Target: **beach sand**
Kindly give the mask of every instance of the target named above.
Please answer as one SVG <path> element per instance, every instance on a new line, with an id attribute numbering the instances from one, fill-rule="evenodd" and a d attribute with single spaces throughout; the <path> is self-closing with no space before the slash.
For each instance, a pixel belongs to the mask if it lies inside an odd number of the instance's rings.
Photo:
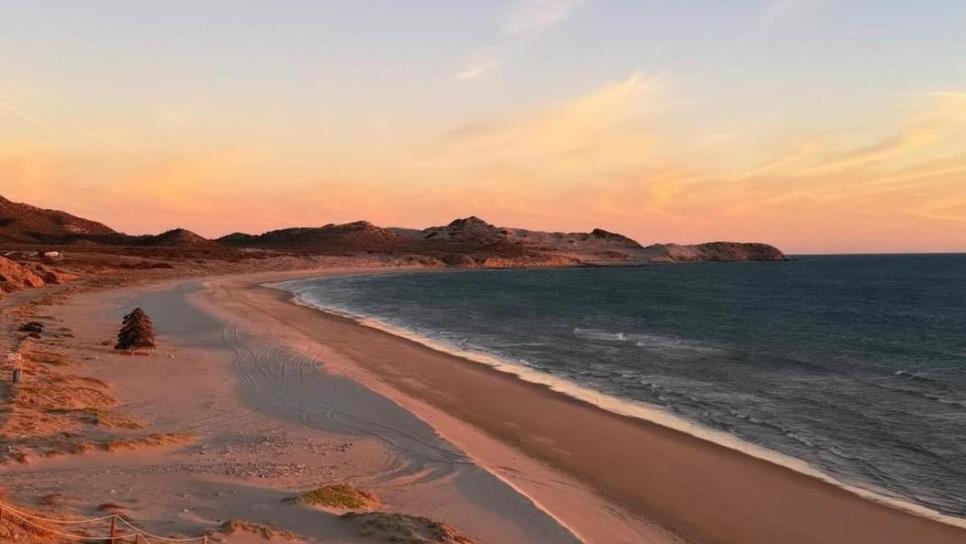
<path id="1" fill-rule="evenodd" d="M 342 318 L 292 304 L 287 293 L 237 281 L 221 285 L 222 293 L 213 295 L 216 303 L 236 315 L 259 315 L 259 326 L 267 330 L 290 329 L 326 348 L 328 358 L 346 360 L 378 377 L 383 393 L 429 421 L 472 455 L 478 451 L 472 440 L 462 441 L 459 421 L 598 492 L 620 508 L 655 521 L 698 543 L 772 544 L 777 543 L 907 544 L 917 542 L 940 544 L 966 542 L 965 530 L 862 497 L 838 486 L 773 463 L 646 421 L 614 414 L 536 384 L 527 383 L 511 375 Z M 555 508 L 535 489 L 524 489 L 543 502 L 565 522 L 573 512 Z M 476 455 L 499 474 L 499 462 L 487 463 L 485 451 Z M 432 419 L 437 414 L 446 414 L 446 419 Z"/>
<path id="2" fill-rule="evenodd" d="M 166 446 L 129 448 L 108 452 L 93 447 L 81 455 L 36 456 L 27 463 L 0 465 L 0 483 L 13 503 L 75 517 L 103 516 L 103 504 L 112 504 L 156 535 L 198 535 L 232 518 L 273 525 L 304 536 L 308 542 L 365 542 L 358 527 L 331 512 L 288 503 L 284 499 L 325 484 L 346 482 L 379 496 L 378 510 L 440 520 L 482 543 L 541 542 L 580 543 L 576 532 L 510 483 L 486 469 L 426 422 L 386 397 L 337 372 L 326 356 L 325 347 L 282 330 L 261 327 L 265 313 L 233 318 L 213 302 L 234 292 L 223 287 L 236 281 L 205 279 L 77 294 L 68 303 L 44 309 L 56 326 L 71 330 L 70 342 L 54 341 L 80 377 L 106 383 L 120 404 L 111 410 L 141 424 L 146 432 L 188 435 L 192 438 Z M 623 520 L 579 485 L 548 480 L 547 487 L 572 486 L 559 500 L 574 501 L 610 533 L 609 542 L 675 542 L 651 539 L 648 532 L 660 535 L 664 530 L 633 517 Z M 159 348 L 144 356 L 117 355 L 107 344 L 116 332 L 121 316 L 137 305 L 148 311 L 159 335 Z M 514 452 L 505 457 L 506 469 L 526 478 L 554 480 L 555 472 L 528 469 L 537 464 Z M 99 427 L 70 430 L 77 437 L 100 444 L 108 431 Z M 40 426 L 33 429 L 40 441 L 61 429 Z"/>
<path id="3" fill-rule="evenodd" d="M 188 443 L 118 452 L 89 452 L 0 467 L 0 482 L 16 504 L 33 505 L 54 493 L 58 511 L 80 516 L 96 514 L 98 504 L 113 503 L 154 533 L 194 535 L 234 518 L 274 524 L 314 542 L 360 542 L 358 529 L 331 512 L 286 503 L 282 499 L 326 483 L 348 482 L 378 495 L 383 510 L 428 517 L 445 522 L 483 543 L 791 543 L 966 543 L 966 531 L 866 499 L 819 479 L 652 423 L 612 413 L 516 377 L 345 319 L 293 304 L 286 293 L 259 285 L 288 278 L 357 271 L 338 270 L 202 278 L 78 295 L 48 311 L 74 335 L 61 349 L 78 362 L 83 375 L 106 382 L 121 404 L 115 409 L 155 432 L 192 435 Z M 136 305 L 148 311 L 160 336 L 160 348 L 145 357 L 119 356 L 103 343 L 114 335 L 121 316 Z"/>

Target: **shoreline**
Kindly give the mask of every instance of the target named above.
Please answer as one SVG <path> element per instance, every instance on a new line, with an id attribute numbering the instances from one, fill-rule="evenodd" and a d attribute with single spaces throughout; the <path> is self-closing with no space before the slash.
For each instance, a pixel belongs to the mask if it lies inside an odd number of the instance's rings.
<path id="1" fill-rule="evenodd" d="M 292 293 L 265 284 L 338 275 L 417 273 L 425 268 L 339 267 L 175 278 L 76 294 L 69 302 L 55 302 L 50 319 L 65 323 L 78 335 L 66 348 L 75 360 L 96 361 L 83 366 L 86 375 L 107 380 L 126 413 L 153 429 L 199 433 L 192 445 L 36 460 L 26 467 L 1 467 L 21 504 L 37 500 L 45 493 L 104 497 L 151 482 L 148 497 L 129 496 L 132 517 L 152 520 L 152 529 L 197 532 L 225 516 L 276 524 L 326 542 L 356 542 L 347 528 L 330 515 L 284 508 L 280 499 L 311 481 L 352 481 L 377 492 L 397 511 L 449 521 L 485 542 L 555 542 L 681 544 L 905 544 L 916 541 L 943 544 L 966 541 L 957 517 L 952 524 L 863 489 L 850 489 L 834 479 L 777 463 L 763 447 L 761 457 L 734 447 L 737 438 L 704 436 L 698 425 L 672 414 L 636 413 L 620 399 L 607 406 L 554 387 L 560 385 L 520 375 L 503 360 L 481 361 L 400 331 L 297 303 Z M 131 305 L 144 306 L 160 328 L 162 347 L 142 360 L 118 355 L 101 342 Z M 74 498 L 68 508 L 78 515 L 89 515 L 95 502 L 85 505 Z M 64 469 L 86 475 L 87 486 L 63 480 Z M 353 430 L 359 422 L 373 427 Z"/>
<path id="2" fill-rule="evenodd" d="M 742 439 L 731 434 L 688 419 L 660 406 L 599 392 L 572 381 L 563 379 L 528 367 L 520 363 L 481 351 L 468 350 L 385 322 L 377 318 L 353 313 L 346 310 L 322 307 L 306 300 L 298 293 L 286 289 L 282 286 L 289 281 L 305 281 L 300 279 L 261 284 L 259 287 L 282 291 L 289 299 L 289 303 L 310 309 L 335 319 L 341 319 L 418 344 L 430 350 L 483 366 L 527 383 L 536 385 L 594 408 L 616 415 L 635 419 L 658 425 L 775 465 L 838 487 L 861 498 L 920 517 L 966 530 L 966 519 L 943 513 L 908 500 L 843 480 L 803 460 Z"/>
<path id="3" fill-rule="evenodd" d="M 312 323 L 320 327 L 337 329 L 343 334 L 352 329 L 370 341 L 385 342 L 431 362 L 406 364 L 409 373 L 418 370 L 419 380 L 433 380 L 431 374 L 441 372 L 497 383 L 499 388 L 527 397 L 523 405 L 566 406 L 566 412 L 644 437 L 643 449 L 653 449 L 656 441 L 690 458 L 684 462 L 665 451 L 658 456 L 680 469 L 707 469 L 694 460 L 727 465 L 731 470 L 716 471 L 702 482 L 680 482 L 684 474 L 663 477 L 654 467 L 637 466 L 622 453 L 610 450 L 614 460 L 592 455 L 601 465 L 617 459 L 629 463 L 628 469 L 644 470 L 650 483 L 662 480 L 673 499 L 659 493 L 643 492 L 612 477 L 600 479 L 586 459 L 577 464 L 555 449 L 526 438 L 523 431 L 549 431 L 532 427 L 513 432 L 499 422 L 480 417 L 469 409 L 439 395 L 424 396 L 425 388 L 414 387 L 394 371 L 377 362 L 366 361 L 365 349 L 327 340 L 356 356 L 352 358 L 404 396 L 423 396 L 420 400 L 445 411 L 537 460 L 565 472 L 628 508 L 688 537 L 707 542 L 823 542 L 906 542 L 917 539 L 933 542 L 958 542 L 966 537 L 960 520 L 875 494 L 860 488 L 853 489 L 826 475 L 803 472 L 650 421 L 609 411 L 554 390 L 546 384 L 529 383 L 518 376 L 371 326 L 315 308 L 293 304 L 292 293 L 264 285 L 269 279 L 240 285 L 263 303 L 261 310 L 289 315 L 294 326 Z M 724 498 L 746 486 L 748 481 L 737 478 L 733 470 L 756 479 L 771 493 L 751 492 L 752 504 L 728 508 Z M 275 280 L 308 279 L 313 274 L 300 274 Z M 567 439 L 558 427 L 551 440 Z M 761 517 L 777 517 L 781 522 L 761 523 Z M 712 512 L 723 508 L 733 511 L 728 515 Z M 789 539 L 792 534 L 802 535 L 802 540 Z M 787 511 L 790 506 L 799 514 L 795 517 Z M 708 511 L 685 514 L 688 509 Z M 543 416 L 544 412 L 534 409 L 529 412 Z M 464 384 L 459 393 L 471 391 Z M 288 305 L 287 311 L 272 305 Z M 856 516 L 868 520 L 858 524 Z M 318 340 L 327 341 L 305 330 Z"/>
<path id="4" fill-rule="evenodd" d="M 326 374 L 351 380 L 396 404 L 432 427 L 438 436 L 460 449 L 466 457 L 524 497 L 583 542 L 609 544 L 647 542 L 653 544 L 687 544 L 691 542 L 649 518 L 632 512 L 615 503 L 607 501 L 583 482 L 529 457 L 510 445 L 501 442 L 485 432 L 418 398 L 393 387 L 352 357 L 347 357 L 314 338 L 300 327 L 292 327 L 287 318 L 266 310 L 264 296 L 278 304 L 272 309 L 293 309 L 320 315 L 318 310 L 294 305 L 284 298 L 285 292 L 262 284 L 296 279 L 349 274 L 382 274 L 424 270 L 347 269 L 267 274 L 225 277 L 208 285 L 209 289 L 198 294 L 197 301 L 226 322 L 234 321 L 253 334 L 257 329 L 266 334 L 279 349 L 291 349 L 309 339 L 314 344 L 315 358 Z M 315 322 L 307 319 L 299 324 L 311 327 Z M 351 322 L 365 332 L 371 330 Z"/>
<path id="5" fill-rule="evenodd" d="M 93 446 L 49 456 L 52 419 L 30 429 L 36 447 L 25 461 L 0 465 L 4 488 L 13 503 L 26 508 L 38 504 L 48 517 L 96 517 L 102 506 L 109 503 L 156 534 L 187 536 L 218 529 L 228 518 L 273 525 L 298 534 L 301 541 L 346 544 L 369 541 L 368 534 L 338 511 L 295 505 L 288 499 L 322 485 L 346 483 L 374 494 L 386 531 L 409 531 L 400 525 L 441 523 L 481 542 L 605 542 L 581 539 L 540 504 L 460 450 L 425 419 L 357 380 L 333 370 L 323 348 L 306 339 L 287 334 L 285 325 L 266 328 L 248 326 L 265 315 L 256 312 L 237 320 L 209 303 L 211 296 L 234 294 L 221 286 L 254 277 L 249 274 L 169 279 L 142 285 L 80 293 L 43 311 L 45 318 L 71 334 L 71 342 L 46 341 L 67 364 L 53 367 L 52 380 L 102 388 L 107 407 L 98 414 L 125 419 L 138 427 L 74 426 L 76 442 Z M 141 307 L 153 318 L 159 346 L 135 358 L 115 352 L 103 339 L 115 334 L 118 321 L 132 307 Z M 156 436 L 177 433 L 184 439 L 169 443 L 133 443 L 126 449 L 105 448 L 106 441 L 136 439 L 148 433 Z M 616 542 L 680 542 L 652 539 L 626 524 L 615 528 Z M 268 274 L 290 276 L 359 272 L 352 268 Z M 529 472 L 527 460 L 508 459 L 508 464 L 539 480 L 545 473 Z M 597 518 L 610 521 L 608 513 L 591 508 Z M 451 542 L 438 534 L 428 541 Z"/>

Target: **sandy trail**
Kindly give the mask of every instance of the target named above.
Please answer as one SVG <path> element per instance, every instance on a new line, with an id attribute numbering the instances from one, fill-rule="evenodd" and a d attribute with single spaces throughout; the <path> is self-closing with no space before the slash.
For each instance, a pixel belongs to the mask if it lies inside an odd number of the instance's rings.
<path id="1" fill-rule="evenodd" d="M 393 402 L 350 379 L 324 371 L 324 350 L 309 343 L 287 344 L 274 341 L 272 330 L 254 334 L 250 326 L 212 313 L 199 301 L 205 289 L 191 281 L 152 287 L 80 295 L 56 312 L 76 334 L 75 357 L 89 360 L 84 372 L 112 383 L 124 410 L 146 422 L 152 431 L 193 432 L 197 440 L 186 446 L 108 454 L 103 452 L 38 461 L 27 465 L 0 468 L 3 483 L 17 503 L 34 505 L 45 495 L 58 492 L 61 511 L 90 516 L 101 503 L 115 503 L 155 534 L 197 534 L 232 517 L 270 523 L 324 542 L 358 542 L 356 531 L 331 514 L 283 503 L 281 499 L 321 484 L 347 481 L 378 494 L 386 510 L 426 516 L 449 523 L 482 542 L 578 542 L 571 532 L 527 498 L 473 462 L 461 450 L 439 436 L 432 427 Z M 121 316 L 135 306 L 141 306 L 153 319 L 163 346 L 149 357 L 119 356 L 99 344 L 113 335 Z"/>

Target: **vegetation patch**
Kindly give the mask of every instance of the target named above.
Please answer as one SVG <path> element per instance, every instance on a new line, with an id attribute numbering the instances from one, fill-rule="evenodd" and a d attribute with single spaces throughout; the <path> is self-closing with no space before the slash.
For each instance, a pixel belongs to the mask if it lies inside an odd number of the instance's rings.
<path id="1" fill-rule="evenodd" d="M 302 540 L 297 534 L 277 527 L 271 524 L 261 524 L 245 520 L 233 519 L 222 524 L 219 528 L 217 532 L 225 535 L 230 535 L 238 533 L 250 533 L 261 537 L 266 540 L 271 540 L 275 538 L 281 538 L 287 540 Z M 208 531 L 208 536 L 215 536 L 215 531 Z"/>
<path id="2" fill-rule="evenodd" d="M 422 517 L 393 513 L 376 512 L 362 513 L 351 512 L 343 515 L 342 518 L 360 528 L 360 536 L 374 540 L 399 544 L 478 544 L 475 540 L 462 534 L 454 528 L 446 524 Z"/>
<path id="3" fill-rule="evenodd" d="M 66 366 L 70 365 L 70 361 L 64 356 L 58 353 L 37 349 L 33 349 L 29 352 L 28 356 L 32 361 L 37 363 L 55 366 Z"/>
<path id="4" fill-rule="evenodd" d="M 378 498 L 369 492 L 359 489 L 349 484 L 330 484 L 287 499 L 288 502 L 341 510 L 356 510 L 367 509 L 378 503 Z"/>
<path id="5" fill-rule="evenodd" d="M 117 428 L 135 430 L 143 428 L 138 422 L 119 416 L 110 411 L 96 408 L 51 408 L 46 410 L 47 414 L 66 415 L 70 415 L 79 421 L 88 424 L 100 427 L 109 428 Z"/>
<path id="6" fill-rule="evenodd" d="M 145 447 L 156 447 L 173 445 L 185 443 L 191 441 L 195 436 L 190 433 L 153 433 L 144 436 L 128 438 L 120 438 L 110 439 L 102 443 L 103 449 L 109 452 L 138 449 Z"/>
<path id="7" fill-rule="evenodd" d="M 52 493 L 44 496 L 40 499 L 40 504 L 44 506 L 55 506 L 64 501 L 64 496 L 59 493 Z"/>

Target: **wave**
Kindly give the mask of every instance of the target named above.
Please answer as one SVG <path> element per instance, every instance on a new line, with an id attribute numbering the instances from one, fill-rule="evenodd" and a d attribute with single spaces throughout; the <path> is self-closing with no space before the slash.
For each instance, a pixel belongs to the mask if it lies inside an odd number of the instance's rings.
<path id="1" fill-rule="evenodd" d="M 886 390 L 912 396 L 922 398 L 942 404 L 962 407 L 966 408 L 966 399 L 951 397 L 957 393 L 952 386 L 943 380 L 926 376 L 919 372 L 914 372 L 903 370 L 897 370 L 892 375 L 898 385 L 894 385 L 890 382 L 874 383 L 869 384 Z"/>
<path id="2" fill-rule="evenodd" d="M 631 343 L 637 347 L 671 356 L 680 355 L 712 355 L 724 353 L 724 350 L 691 340 L 651 333 L 636 333 L 614 332 L 599 329 L 579 328 L 573 328 L 573 334 L 577 337 L 588 341 Z"/>
<path id="3" fill-rule="evenodd" d="M 603 341 L 624 342 L 629 339 L 621 332 L 614 333 L 595 329 L 574 328 L 573 331 L 574 335 L 580 338 L 596 341 Z"/>
<path id="4" fill-rule="evenodd" d="M 639 419 L 696 437 L 701 439 L 789 469 L 839 487 L 861 497 L 924 517 L 966 529 L 966 519 L 945 514 L 924 506 L 896 497 L 884 490 L 870 489 L 842 480 L 803 460 L 751 443 L 731 433 L 715 429 L 683 417 L 661 406 L 619 397 L 588 388 L 568 379 L 562 378 L 540 370 L 521 360 L 514 360 L 478 349 L 469 347 L 468 339 L 452 340 L 415 331 L 403 325 L 391 323 L 371 316 L 358 314 L 350 309 L 331 304 L 312 296 L 313 287 L 307 284 L 313 280 L 297 280 L 263 285 L 291 293 L 293 303 L 352 320 L 364 326 L 379 330 L 423 345 L 431 349 L 490 367 L 528 382 L 545 386 L 551 390 L 619 415 Z M 684 340 L 650 334 L 627 333 L 575 328 L 574 335 L 593 341 L 612 342 L 648 342 L 677 349 L 723 351 L 716 348 Z M 786 436 L 802 443 L 815 447 L 804 437 L 786 432 Z M 840 452 L 831 452 L 838 457 Z"/>

